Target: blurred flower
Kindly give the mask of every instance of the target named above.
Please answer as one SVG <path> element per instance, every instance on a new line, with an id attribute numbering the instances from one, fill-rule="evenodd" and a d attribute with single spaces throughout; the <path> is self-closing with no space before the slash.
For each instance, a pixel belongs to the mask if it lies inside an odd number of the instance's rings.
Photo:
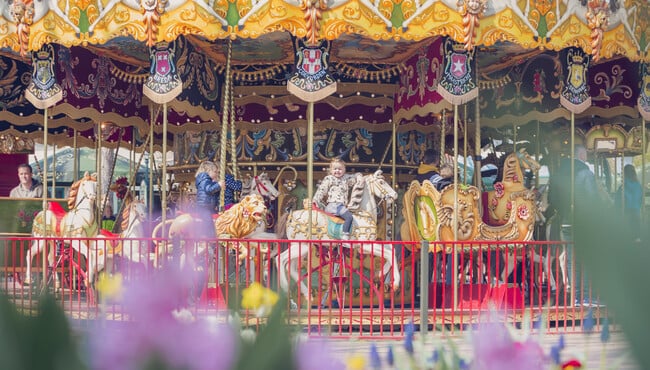
<path id="1" fill-rule="evenodd" d="M 562 365 L 562 370 L 575 370 L 580 369 L 582 368 L 582 364 L 580 361 L 573 359 L 568 361 Z"/>
<path id="2" fill-rule="evenodd" d="M 473 333 L 472 338 L 474 350 L 474 361 L 472 369 L 477 370 L 518 370 L 522 369 L 531 370 L 543 370 L 547 361 L 542 348 L 538 343 L 530 339 L 520 342 L 514 340 L 505 324 L 498 322 L 489 322 L 480 325 L 478 332 Z"/>
<path id="3" fill-rule="evenodd" d="M 404 347 L 407 352 L 411 355 L 413 355 L 414 351 L 413 341 L 414 337 L 414 333 L 415 329 L 414 325 L 412 321 L 411 321 L 406 325 L 405 330 Z"/>
<path id="4" fill-rule="evenodd" d="M 172 311 L 172 316 L 178 321 L 182 323 L 190 323 L 195 321 L 196 319 L 192 313 L 191 311 L 186 308 L 179 309 L 177 309 Z"/>
<path id="5" fill-rule="evenodd" d="M 395 360 L 392 346 L 389 346 L 387 356 L 387 364 L 392 367 L 395 363 Z"/>
<path id="6" fill-rule="evenodd" d="M 100 276 L 96 286 L 98 292 L 108 301 L 119 301 L 122 297 L 122 275 L 118 273 L 112 275 L 104 273 L 99 275 Z"/>
<path id="7" fill-rule="evenodd" d="M 296 349 L 296 354 L 297 370 L 344 370 L 346 367 L 342 361 L 334 357 L 328 347 L 325 341 L 317 339 L 313 339 L 302 342 L 299 342 Z M 357 369 L 362 369 L 364 363 Z"/>
<path id="8" fill-rule="evenodd" d="M 256 339 L 257 334 L 253 329 L 247 328 L 242 330 L 241 329 L 240 335 L 242 339 L 246 342 L 250 343 L 254 343 Z"/>
<path id="9" fill-rule="evenodd" d="M 610 337 L 609 322 L 607 318 L 604 318 L 602 323 L 601 340 L 602 343 L 606 343 L 609 342 Z"/>
<path id="10" fill-rule="evenodd" d="M 89 332 L 91 368 L 99 370 L 108 369 L 134 370 L 142 369 L 154 363 L 161 363 L 169 368 L 193 370 L 224 370 L 232 368 L 236 354 L 238 340 L 231 326 L 225 325 L 211 328 L 201 322 L 182 320 L 178 320 L 177 316 L 187 318 L 187 313 L 182 308 L 188 287 L 192 282 L 189 274 L 182 274 L 179 269 L 169 268 L 144 279 L 135 281 L 124 290 L 124 308 L 131 321 L 116 323 L 104 323 L 96 329 Z M 215 348 L 219 348 L 219 354 L 215 355 Z"/>
<path id="11" fill-rule="evenodd" d="M 348 359 L 347 369 L 350 370 L 364 370 L 366 361 L 364 357 L 359 355 L 354 355 Z"/>
<path id="12" fill-rule="evenodd" d="M 272 310 L 273 306 L 277 303 L 279 296 L 273 291 L 263 286 L 258 282 L 254 282 L 247 288 L 243 290 L 242 295 L 242 303 L 241 301 L 242 308 L 247 309 L 255 310 L 258 317 L 268 316 Z"/>
<path id="13" fill-rule="evenodd" d="M 370 356 L 370 365 L 371 369 L 373 369 L 377 370 L 381 368 L 381 360 L 376 346 L 374 342 L 371 345 L 369 358 Z"/>
<path id="14" fill-rule="evenodd" d="M 583 329 L 586 333 L 590 334 L 589 333 L 593 332 L 595 326 L 595 322 L 594 318 L 593 309 L 590 308 L 585 316 L 583 320 Z"/>

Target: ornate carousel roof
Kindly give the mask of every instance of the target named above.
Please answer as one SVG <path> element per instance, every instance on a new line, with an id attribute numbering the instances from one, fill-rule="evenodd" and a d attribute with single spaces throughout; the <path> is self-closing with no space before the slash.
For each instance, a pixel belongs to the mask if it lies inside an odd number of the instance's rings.
<path id="1" fill-rule="evenodd" d="M 530 122 L 551 122 L 568 119 L 570 113 L 561 106 L 559 97 L 566 72 L 561 71 L 566 48 L 578 47 L 590 56 L 592 64 L 588 75 L 592 105 L 577 118 L 593 121 L 595 116 L 608 120 L 638 121 L 637 99 L 640 89 L 641 64 L 649 60 L 648 47 L 650 4 L 644 0 L 533 0 L 399 1 L 331 0 L 307 1 L 283 0 L 183 1 L 83 0 L 16 0 L 0 4 L 0 40 L 2 59 L 0 129 L 11 134 L 40 138 L 45 113 L 25 100 L 24 92 L 36 67 L 33 54 L 51 45 L 55 61 L 54 73 L 63 91 L 62 100 L 47 110 L 50 139 L 63 145 L 91 145 L 99 122 L 112 122 L 113 133 L 105 136 L 108 145 L 141 145 L 152 121 L 157 145 L 162 141 L 162 108 L 143 95 L 143 84 L 151 72 L 151 48 L 162 42 L 173 44 L 178 74 L 184 85 L 181 94 L 168 104 L 168 140 L 185 131 L 214 130 L 221 126 L 226 64 L 229 59 L 234 91 L 235 124 L 241 129 L 252 130 L 262 127 L 284 130 L 304 128 L 307 104 L 287 92 L 286 81 L 295 70 L 295 39 L 302 39 L 311 44 L 330 39 L 330 71 L 339 83 L 337 92 L 317 102 L 315 128 L 358 129 L 389 132 L 396 123 L 401 133 L 415 128 L 422 131 L 432 130 L 451 119 L 452 106 L 435 90 L 444 64 L 443 40 L 452 39 L 474 52 L 479 108 L 470 102 L 463 119 L 471 121 L 478 110 L 482 125 L 495 127 Z M 233 42 L 230 60 L 228 43 Z"/>

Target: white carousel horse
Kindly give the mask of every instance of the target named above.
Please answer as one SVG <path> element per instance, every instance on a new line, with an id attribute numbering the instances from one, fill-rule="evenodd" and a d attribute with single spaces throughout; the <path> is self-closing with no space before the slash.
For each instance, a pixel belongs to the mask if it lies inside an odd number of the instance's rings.
<path id="1" fill-rule="evenodd" d="M 149 253 L 146 241 L 140 239 L 145 237 L 143 224 L 147 217 L 147 208 L 143 201 L 139 200 L 131 200 L 123 208 L 121 216 L 121 234 L 114 234 L 106 230 L 101 230 L 98 236 L 98 240 L 94 244 L 91 250 L 91 259 L 95 259 L 97 272 L 100 271 L 108 265 L 106 260 L 111 260 L 116 256 L 120 256 L 134 263 L 147 263 L 149 260 Z"/>
<path id="2" fill-rule="evenodd" d="M 96 217 L 97 213 L 96 201 L 97 197 L 97 183 L 95 175 L 91 176 L 86 173 L 83 178 L 74 183 L 71 187 L 68 202 L 69 211 L 62 216 L 58 210 L 48 209 L 39 212 L 34 220 L 32 228 L 32 235 L 35 239 L 27 254 L 26 261 L 27 265 L 25 280 L 26 285 L 31 283 L 31 265 L 33 257 L 38 253 L 44 250 L 49 243 L 48 266 L 54 265 L 54 244 L 41 239 L 48 237 L 74 238 L 91 238 L 96 236 L 99 228 Z M 88 241 L 81 239 L 63 241 L 69 243 L 70 247 L 86 257 L 89 257 L 89 245 Z M 88 276 L 86 284 L 91 281 L 94 269 L 94 262 L 91 257 L 88 261 Z M 60 209 L 57 203 L 50 203 L 51 207 L 55 204 Z"/>
<path id="3" fill-rule="evenodd" d="M 349 208 L 353 214 L 353 222 L 351 234 L 351 240 L 368 241 L 377 240 L 377 213 L 378 205 L 375 198 L 390 201 L 397 199 L 397 193 L 383 178 L 380 170 L 364 177 L 364 187 L 354 186 L 352 193 Z M 296 210 L 291 213 L 287 222 L 286 230 L 287 240 L 305 240 L 308 236 L 308 224 L 309 212 L 312 212 L 312 218 L 311 235 L 314 240 L 336 240 L 328 234 L 329 216 L 322 211 Z M 281 253 L 278 257 L 278 265 L 280 285 L 285 291 L 289 292 L 289 281 L 287 277 L 287 268 L 291 278 L 300 283 L 300 293 L 309 300 L 310 295 L 307 286 L 301 281 L 297 262 L 310 252 L 309 243 L 299 242 L 291 242 L 289 248 Z M 385 259 L 385 263 L 380 273 L 382 278 L 392 269 L 392 285 L 393 289 L 399 288 L 401 277 L 395 253 L 392 247 L 376 243 L 351 243 L 347 242 L 340 245 L 347 248 L 360 247 L 363 252 Z M 358 209 L 352 210 L 352 204 L 358 204 Z"/>
<path id="4" fill-rule="evenodd" d="M 259 175 L 254 176 L 250 176 L 242 182 L 242 188 L 241 195 L 243 196 L 251 194 L 258 194 L 272 201 L 276 199 L 280 195 L 279 191 L 270 179 L 268 174 L 264 172 Z"/>

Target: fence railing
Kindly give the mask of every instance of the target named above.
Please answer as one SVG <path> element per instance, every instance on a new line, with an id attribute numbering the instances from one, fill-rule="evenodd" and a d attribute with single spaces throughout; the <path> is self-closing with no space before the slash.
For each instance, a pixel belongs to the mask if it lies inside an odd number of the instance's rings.
<path id="1" fill-rule="evenodd" d="M 335 336 L 363 335 L 401 337 L 407 323 L 413 322 L 422 330 L 459 331 L 480 322 L 490 310 L 500 311 L 507 320 L 515 324 L 526 321 L 532 326 L 541 322 L 551 332 L 581 332 L 581 322 L 588 312 L 595 320 L 597 329 L 601 319 L 609 315 L 606 306 L 597 303 L 597 294 L 582 277 L 574 260 L 566 261 L 566 250 L 571 247 L 558 242 L 535 242 L 425 243 L 373 241 L 243 240 L 232 239 L 179 241 L 175 243 L 163 239 L 51 238 L 16 238 L 0 237 L 0 288 L 20 308 L 28 312 L 34 309 L 39 295 L 48 292 L 54 294 L 70 317 L 84 319 L 102 317 L 114 320 L 129 320 L 119 304 L 104 304 L 94 288 L 98 274 L 120 273 L 125 284 L 171 266 L 181 266 L 193 288 L 187 291 L 186 305 L 198 315 L 210 315 L 227 308 L 237 307 L 244 289 L 255 282 L 287 295 L 286 308 L 289 323 L 303 327 L 305 331 L 325 333 Z M 262 321 L 251 312 L 240 310 L 244 324 L 257 325 Z"/>

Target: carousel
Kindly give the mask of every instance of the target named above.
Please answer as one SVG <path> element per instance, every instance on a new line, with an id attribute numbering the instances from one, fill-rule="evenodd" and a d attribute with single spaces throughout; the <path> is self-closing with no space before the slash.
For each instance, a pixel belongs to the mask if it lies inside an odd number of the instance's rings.
<path id="1" fill-rule="evenodd" d="M 23 289 L 66 291 L 80 302 L 74 312 L 95 312 L 94 275 L 123 269 L 129 277 L 182 262 L 192 271 L 195 299 L 211 309 L 225 305 L 232 292 L 255 281 L 288 293 L 290 320 L 374 328 L 393 325 L 393 316 L 413 318 L 417 309 L 421 325 L 471 321 L 492 302 L 511 311 L 512 319 L 521 321 L 526 311 L 538 314 L 550 305 L 565 307 L 553 320 L 578 320 L 585 311 L 564 305 L 571 297 L 560 256 L 545 248 L 539 170 L 543 167 L 552 174 L 562 157 L 573 156 L 574 143 L 586 144 L 606 191 L 615 192 L 622 168 L 633 155 L 646 187 L 647 118 L 650 114 L 650 73 L 646 69 L 650 7 L 646 1 L 478 1 L 371 2 L 354 0 L 309 2 L 273 0 L 222 2 L 180 1 L 16 1 L 2 5 L 1 64 L 0 152 L 29 152 L 41 159 L 37 171 L 47 187 L 54 187 L 52 148 L 95 148 L 97 175 L 80 173 L 75 154 L 68 199 L 0 200 L 9 207 L 4 238 L 10 249 L 4 286 L 24 305 L 32 304 Z M 353 241 L 340 243 L 340 222 L 311 207 L 315 187 L 334 158 L 345 160 L 349 173 L 360 173 L 362 180 L 351 189 L 349 209 L 354 213 Z M 206 160 L 219 164 L 219 180 L 234 179 L 238 187 L 223 190 L 214 230 L 219 241 L 196 236 L 194 177 L 199 165 Z M 413 180 L 427 148 L 436 150 L 454 169 L 454 184 L 442 190 Z M 102 231 L 99 224 L 110 193 L 118 206 L 116 228 Z M 128 150 L 134 171 L 121 179 L 113 173 L 118 150 Z M 484 165 L 498 166 L 498 181 L 488 189 L 480 176 Z M 225 210 L 225 190 L 234 191 L 239 202 Z M 149 169 L 144 178 L 136 173 L 144 163 Z M 503 281 L 504 289 L 492 289 L 493 281 Z M 34 142 L 43 144 L 43 153 L 35 153 Z"/>

